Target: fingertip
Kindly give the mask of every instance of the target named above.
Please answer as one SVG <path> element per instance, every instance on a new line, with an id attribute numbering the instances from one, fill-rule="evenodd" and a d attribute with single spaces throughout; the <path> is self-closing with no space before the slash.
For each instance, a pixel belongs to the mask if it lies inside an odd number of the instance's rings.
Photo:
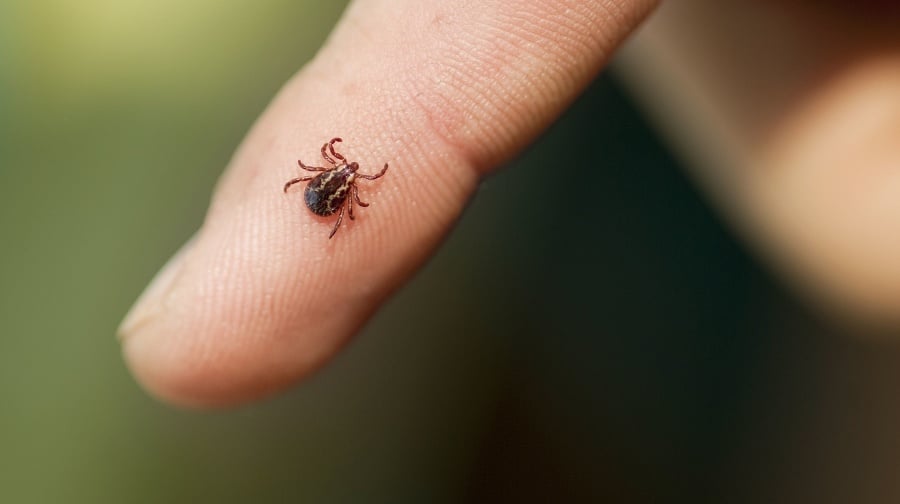
<path id="1" fill-rule="evenodd" d="M 124 341 L 123 352 L 125 362 L 140 386 L 149 394 L 163 402 L 190 409 L 207 409 L 228 407 L 264 397 L 278 390 L 280 381 L 272 379 L 272 369 L 259 369 L 263 360 L 247 351 L 232 352 L 219 350 L 213 353 L 198 348 L 176 344 L 166 335 L 156 335 L 139 336 Z M 189 343 L 199 339 L 189 336 L 180 338 L 181 342 Z M 290 372 L 301 374 L 305 371 L 298 366 L 294 366 Z"/>
<path id="2" fill-rule="evenodd" d="M 207 381 L 207 373 L 200 370 L 198 366 L 176 364 L 183 359 L 173 358 L 162 358 L 158 351 L 159 345 L 138 336 L 124 341 L 122 349 L 125 362 L 138 384 L 151 396 L 163 402 L 194 409 L 209 408 L 229 404 L 228 396 L 211 390 L 206 384 L 216 382 L 215 377 Z"/>

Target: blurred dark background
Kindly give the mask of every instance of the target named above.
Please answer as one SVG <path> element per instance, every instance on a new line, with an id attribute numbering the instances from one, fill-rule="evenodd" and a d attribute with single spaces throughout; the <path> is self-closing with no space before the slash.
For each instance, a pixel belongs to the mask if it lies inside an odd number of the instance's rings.
<path id="1" fill-rule="evenodd" d="M 213 184 L 246 130 L 283 82 L 312 56 L 343 8 L 326 2 L 271 0 L 250 4 L 193 3 L 21 2 L 0 4 L 0 459 L 0 502 L 636 502 L 882 502 L 900 494 L 893 476 L 898 463 L 895 351 L 852 338 L 816 320 L 750 257 L 708 206 L 611 74 L 604 74 L 550 131 L 510 166 L 486 180 L 451 238 L 424 270 L 384 308 L 340 357 L 313 379 L 279 398 L 228 412 L 205 413 L 177 411 L 145 396 L 123 367 L 114 333 L 119 320 L 156 270 L 201 222 Z"/>

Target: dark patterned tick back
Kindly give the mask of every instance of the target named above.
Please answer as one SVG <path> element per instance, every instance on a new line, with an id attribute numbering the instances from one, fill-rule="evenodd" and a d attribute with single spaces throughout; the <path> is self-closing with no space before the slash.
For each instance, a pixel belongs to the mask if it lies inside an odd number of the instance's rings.
<path id="1" fill-rule="evenodd" d="M 320 148 L 323 158 L 332 166 L 331 168 L 310 166 L 305 165 L 302 161 L 298 160 L 299 166 L 304 170 L 321 173 L 317 175 L 302 176 L 288 181 L 284 186 L 284 193 L 291 186 L 299 182 L 310 181 L 304 192 L 304 199 L 307 207 L 315 214 L 321 216 L 329 216 L 339 211 L 338 219 L 330 234 L 329 239 L 334 236 L 342 222 L 345 207 L 351 220 L 355 219 L 353 212 L 353 202 L 362 207 L 366 207 L 370 205 L 361 201 L 358 194 L 357 178 L 374 180 L 384 175 L 388 167 L 387 162 L 381 171 L 374 175 L 367 175 L 358 173 L 359 166 L 357 162 L 347 162 L 346 158 L 334 150 L 333 143 L 342 142 L 342 138 L 334 138 Z"/>

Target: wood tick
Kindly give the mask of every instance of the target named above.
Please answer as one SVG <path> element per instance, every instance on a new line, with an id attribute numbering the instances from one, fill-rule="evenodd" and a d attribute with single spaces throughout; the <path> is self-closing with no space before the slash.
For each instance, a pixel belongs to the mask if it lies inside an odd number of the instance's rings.
<path id="1" fill-rule="evenodd" d="M 353 212 L 353 202 L 362 207 L 366 207 L 370 204 L 361 201 L 358 193 L 357 178 L 374 180 L 384 175 L 388 167 L 387 162 L 381 171 L 374 175 L 367 175 L 358 173 L 359 166 L 357 162 L 348 162 L 345 157 L 334 150 L 334 143 L 342 142 L 342 138 L 333 138 L 322 146 L 321 151 L 322 156 L 332 167 L 324 167 L 308 166 L 298 159 L 298 164 L 302 169 L 313 172 L 322 172 L 317 175 L 302 176 L 289 180 L 284 186 L 285 194 L 289 187 L 297 183 L 311 180 L 304 192 L 305 205 L 314 213 L 320 216 L 329 216 L 338 211 L 339 215 L 336 223 L 330 234 L 329 239 L 334 236 L 341 224 L 346 207 L 351 220 L 355 219 Z"/>

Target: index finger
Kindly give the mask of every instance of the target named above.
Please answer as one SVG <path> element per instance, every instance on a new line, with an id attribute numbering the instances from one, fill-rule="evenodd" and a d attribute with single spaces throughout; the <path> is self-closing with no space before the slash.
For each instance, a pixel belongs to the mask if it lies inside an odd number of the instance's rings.
<path id="1" fill-rule="evenodd" d="M 508 159 L 551 123 L 591 80 L 618 44 L 656 4 L 655 0 L 532 1 L 512 0 L 493 2 L 360 0 L 352 3 L 324 48 L 279 94 L 246 138 L 220 182 L 205 221 L 194 240 L 165 267 L 126 318 L 121 329 L 126 359 L 141 383 L 151 392 L 170 401 L 194 405 L 222 405 L 255 398 L 285 387 L 322 365 L 428 257 L 459 215 L 482 174 Z M 284 182 L 305 174 L 296 163 L 328 167 L 319 148 L 332 137 L 343 137 L 339 153 L 360 164 L 360 173 L 373 174 L 388 162 L 389 172 L 359 188 L 369 207 L 355 209 L 355 221 L 346 218 L 333 240 L 327 238 L 335 221 L 315 216 L 304 207 L 302 194 L 282 194 Z"/>

